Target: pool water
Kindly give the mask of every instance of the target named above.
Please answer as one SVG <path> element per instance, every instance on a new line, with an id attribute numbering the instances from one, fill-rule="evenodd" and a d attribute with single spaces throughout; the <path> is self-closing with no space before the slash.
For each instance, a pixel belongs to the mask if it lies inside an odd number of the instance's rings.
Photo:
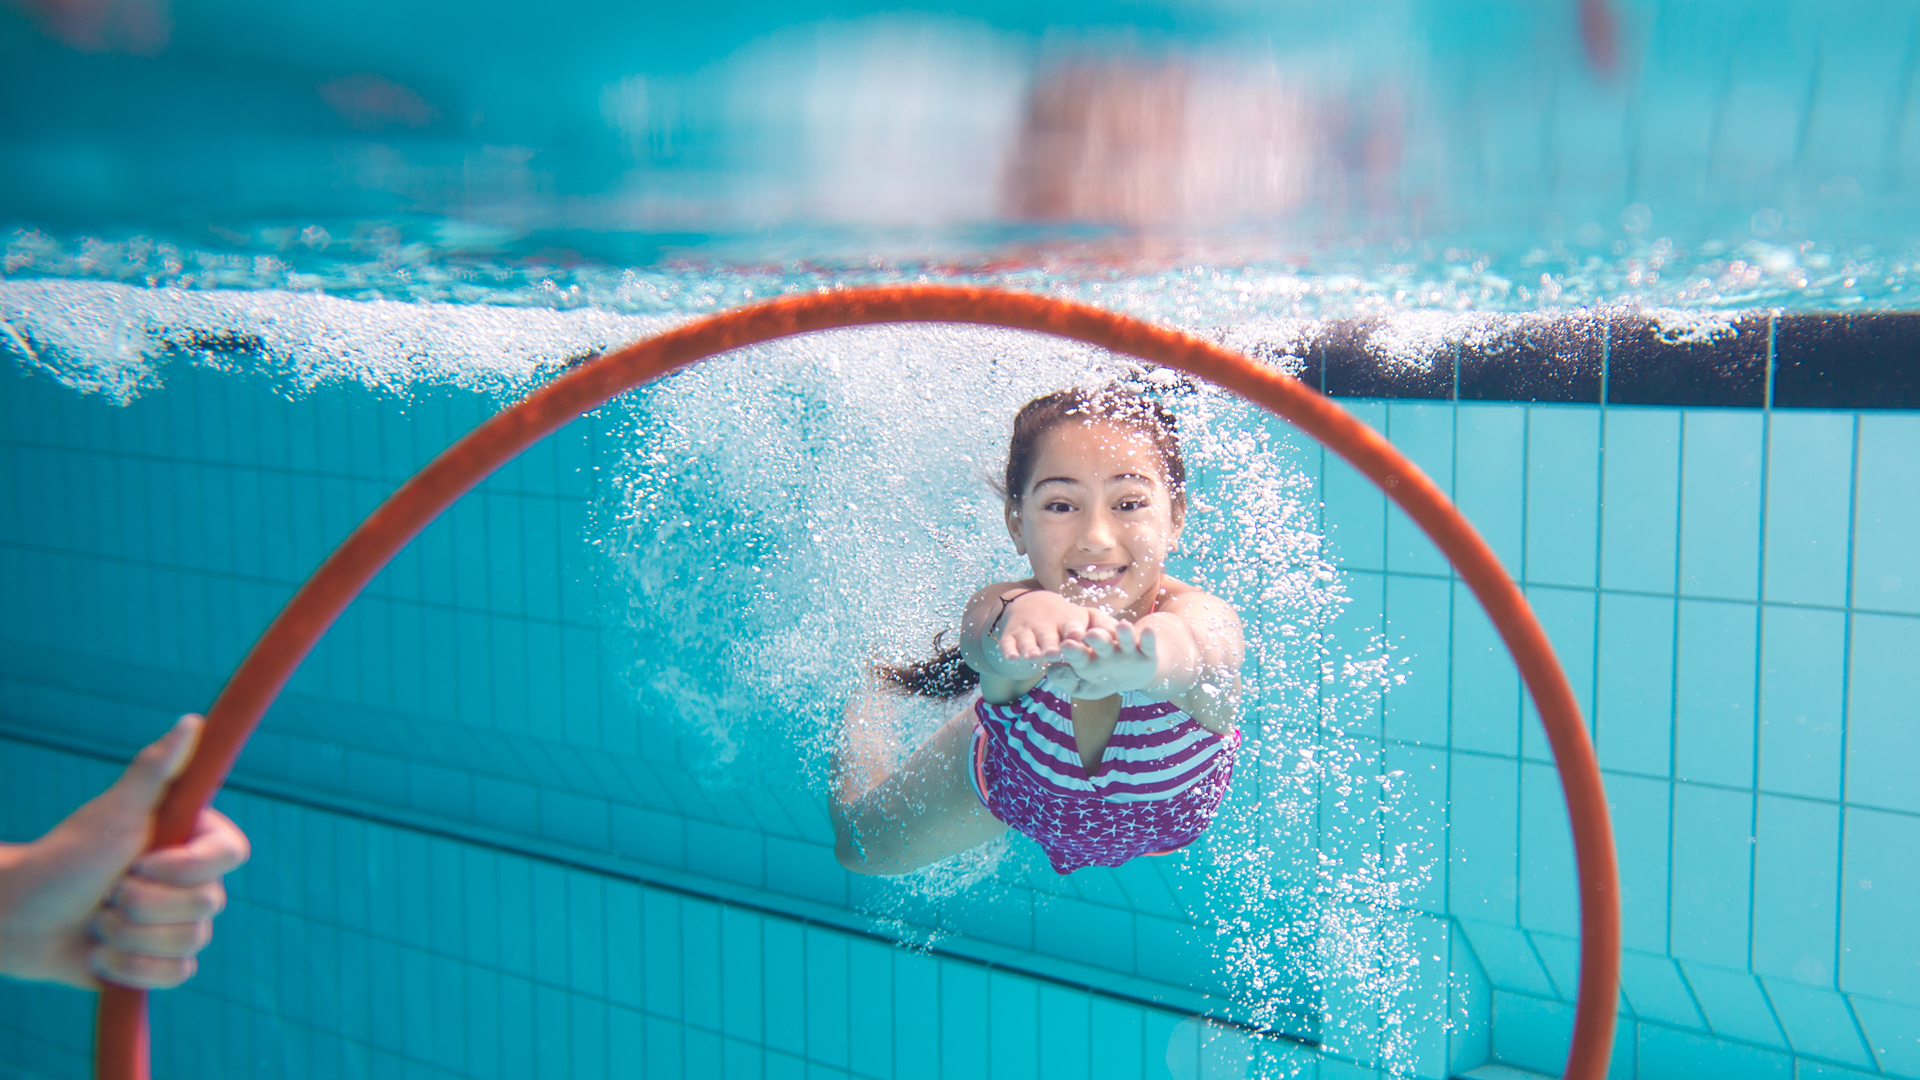
<path id="1" fill-rule="evenodd" d="M 1020 837 L 899 881 L 852 878 L 835 865 L 824 809 L 830 739 L 863 657 L 919 651 L 980 579 L 1017 572 L 988 485 L 1012 410 L 1038 392 L 1127 370 L 1097 351 L 1013 332 L 915 326 L 822 334 L 728 356 L 599 409 L 508 466 L 422 535 L 355 603 L 270 712 L 220 802 L 256 842 L 198 980 L 154 1000 L 157 1075 L 776 1076 L 1452 1076 L 1487 1065 L 1557 1072 L 1578 965 L 1571 846 L 1545 740 L 1492 630 L 1432 547 L 1351 470 L 1278 422 L 1206 388 L 1168 384 L 1197 474 L 1185 572 L 1238 605 L 1249 621 L 1248 757 L 1214 830 L 1182 854 L 1061 877 Z M 1621 849 L 1626 945 L 1616 1075 L 1920 1074 L 1920 1002 L 1908 916 L 1917 811 L 1901 662 L 1920 645 L 1914 480 L 1920 422 L 1909 408 L 1800 408 L 1784 391 L 1804 325 L 1763 310 L 1898 310 L 1911 259 L 1852 246 L 1628 242 L 1618 252 L 1389 245 L 1287 264 L 566 269 L 452 251 L 395 230 L 378 238 L 252 260 L 163 242 L 14 236 L 0 296 L 6 505 L 0 541 L 6 836 L 25 839 L 59 817 L 176 711 L 203 706 L 292 588 L 367 511 L 450 440 L 572 361 L 737 302 L 832 284 L 935 278 L 1053 291 L 1196 329 L 1325 385 L 1449 490 L 1527 589 L 1593 722 Z M 17 1076 L 85 1074 L 89 998 L 7 984 L 0 1033 Z M 1474 382 L 1477 362 L 1509 354 L 1562 382 Z M 1740 363 L 1756 355 L 1768 391 L 1745 398 Z M 942 714 L 902 706 L 908 743 Z"/>
<path id="2" fill-rule="evenodd" d="M 365 513 L 460 434 L 573 363 L 695 317 L 775 296 L 872 283 L 955 282 L 1050 293 L 1194 331 L 1300 376 L 1385 434 L 1454 497 L 1528 593 L 1591 721 L 1619 843 L 1625 940 L 1614 1077 L 1920 1078 L 1920 791 L 1909 679 L 1920 630 L 1920 349 L 1915 12 L 1902 4 L 1402 3 L 1355 8 L 1207 3 L 689 6 L 26 2 L 0 17 L 0 838 L 30 839 L 91 793 L 179 711 L 206 706 L 276 609 Z M 840 331 L 746 350 L 624 396 L 528 451 L 431 525 L 348 610 L 268 715 L 218 802 L 255 840 L 197 979 L 153 1000 L 158 1077 L 1412 1077 L 1518 1080 L 1562 1066 L 1578 969 L 1571 849 L 1556 774 L 1510 661 L 1436 551 L 1356 473 L 1286 427 L 1225 396 L 1072 344 L 974 327 Z M 1182 572 L 1235 603 L 1250 626 L 1245 760 L 1215 828 L 1181 854 L 1059 876 L 1017 836 L 902 880 L 850 878 L 833 861 L 825 805 L 831 740 L 865 657 L 918 655 L 984 577 L 1017 572 L 989 486 L 1013 409 L 1039 391 L 1121 375 L 1152 381 L 1183 422 L 1197 483 Z M 92 1000 L 82 993 L 0 983 L 0 1080 L 87 1076 Z M 942 719 L 939 708 L 899 705 L 903 746 Z"/>

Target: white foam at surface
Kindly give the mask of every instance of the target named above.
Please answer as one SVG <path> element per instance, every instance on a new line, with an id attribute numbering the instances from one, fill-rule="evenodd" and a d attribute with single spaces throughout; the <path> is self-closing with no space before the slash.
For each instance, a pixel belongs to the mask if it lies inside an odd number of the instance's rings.
<path id="1" fill-rule="evenodd" d="M 1662 308 L 1646 311 L 1657 327 L 1660 340 L 1668 344 L 1708 344 L 1737 332 L 1736 321 L 1746 313 L 1737 311 L 1689 311 Z"/>
<path id="2" fill-rule="evenodd" d="M 500 389 L 525 386 L 546 366 L 648 337 L 680 320 L 672 317 L 618 314 L 594 309 L 571 310 L 347 299 L 312 293 L 141 288 L 114 283 L 43 279 L 0 282 L 0 342 L 75 390 L 125 403 L 161 382 L 163 363 L 172 355 L 228 367 L 227 349 L 252 353 L 246 369 L 285 377 L 302 390 L 335 380 L 394 390 L 428 381 Z"/>

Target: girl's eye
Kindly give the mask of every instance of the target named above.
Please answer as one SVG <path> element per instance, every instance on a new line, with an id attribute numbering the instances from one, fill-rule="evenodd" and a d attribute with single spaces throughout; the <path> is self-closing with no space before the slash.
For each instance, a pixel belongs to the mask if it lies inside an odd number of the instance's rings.
<path id="1" fill-rule="evenodd" d="M 1121 501 L 1115 508 L 1122 512 L 1132 512 L 1145 509 L 1148 505 L 1148 501 L 1141 499 L 1129 499 Z"/>
<path id="2" fill-rule="evenodd" d="M 1043 504 L 1043 509 L 1049 512 L 1056 513 L 1065 513 L 1070 512 L 1074 509 L 1072 504 L 1062 501 L 1054 501 Z"/>

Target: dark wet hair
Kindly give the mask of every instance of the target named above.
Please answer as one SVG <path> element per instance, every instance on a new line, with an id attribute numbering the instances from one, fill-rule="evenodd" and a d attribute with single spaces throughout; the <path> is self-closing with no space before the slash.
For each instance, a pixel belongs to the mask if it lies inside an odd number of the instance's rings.
<path id="1" fill-rule="evenodd" d="M 1176 506 L 1184 504 L 1187 476 L 1174 415 L 1138 382 L 1116 382 L 1096 389 L 1070 388 L 1049 393 L 1026 403 L 1015 417 L 1004 475 L 996 486 L 1010 506 L 1019 503 L 1031 478 L 1040 443 L 1048 433 L 1069 423 L 1102 421 L 1124 424 L 1149 436 L 1159 454 L 1170 495 Z M 951 631 L 942 631 L 934 640 L 934 655 L 924 660 L 897 664 L 875 663 L 868 669 L 885 690 L 945 700 L 963 695 L 979 685 L 979 674 L 965 662 L 959 645 L 941 646 Z"/>
<path id="2" fill-rule="evenodd" d="M 1158 399 L 1127 383 L 1114 383 L 1098 389 L 1071 388 L 1050 393 L 1025 404 L 1015 418 L 1000 494 L 1011 503 L 1019 503 L 1029 483 L 1040 443 L 1049 432 L 1067 423 L 1105 421 L 1128 425 L 1149 436 L 1159 454 L 1170 494 L 1177 503 L 1184 500 L 1186 474 L 1175 418 Z"/>

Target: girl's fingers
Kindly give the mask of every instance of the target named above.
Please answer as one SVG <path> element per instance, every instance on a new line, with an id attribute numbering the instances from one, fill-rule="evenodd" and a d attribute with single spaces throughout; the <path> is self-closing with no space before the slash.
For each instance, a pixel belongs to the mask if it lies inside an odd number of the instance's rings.
<path id="1" fill-rule="evenodd" d="M 1034 650 L 1033 635 L 1028 631 L 1024 629 L 1009 633 L 1003 640 L 1006 651 L 1006 658 L 1010 660 L 1018 660 L 1030 658 Z"/>
<path id="2" fill-rule="evenodd" d="M 118 984 L 143 989 L 165 989 L 180 985 L 197 970 L 197 961 L 192 957 L 163 957 L 125 951 L 101 944 L 93 949 L 89 957 L 90 964 L 101 979 Z"/>
<path id="3" fill-rule="evenodd" d="M 1136 650 L 1136 633 L 1134 625 L 1129 621 L 1121 621 L 1118 625 L 1116 636 L 1117 642 L 1121 651 L 1130 653 Z"/>
<path id="4" fill-rule="evenodd" d="M 145 924 L 130 921 L 119 911 L 108 907 L 97 912 L 92 921 L 91 928 L 96 939 L 111 949 L 157 957 L 181 958 L 194 956 L 209 942 L 212 929 L 210 920 L 157 924 Z"/>
<path id="5" fill-rule="evenodd" d="M 128 921 L 147 924 L 187 922 L 209 918 L 223 910 L 226 903 L 226 896 L 222 883 L 215 881 L 184 888 L 161 884 L 129 876 L 121 879 L 110 896 L 109 906 L 122 914 Z"/>
<path id="6" fill-rule="evenodd" d="M 1037 645 L 1042 651 L 1042 655 L 1049 656 L 1057 654 L 1060 650 L 1061 640 L 1060 634 L 1054 628 L 1043 628 L 1037 636 Z"/>
<path id="7" fill-rule="evenodd" d="M 1007 658 L 1011 660 L 1019 660 L 1027 657 L 1032 648 L 1031 633 L 1023 629 L 1009 631 L 1003 640 L 1007 653 Z"/>
<path id="8" fill-rule="evenodd" d="M 1150 659 L 1157 659 L 1157 633 L 1150 627 L 1139 633 L 1139 647 L 1141 652 Z"/>

